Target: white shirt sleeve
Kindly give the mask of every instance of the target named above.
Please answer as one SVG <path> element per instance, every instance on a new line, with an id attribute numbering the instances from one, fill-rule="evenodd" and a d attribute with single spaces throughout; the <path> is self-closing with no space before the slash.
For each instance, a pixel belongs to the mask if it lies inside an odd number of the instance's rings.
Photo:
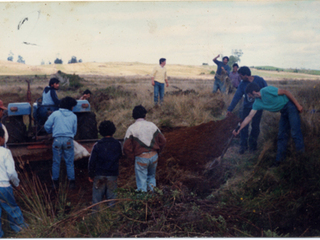
<path id="1" fill-rule="evenodd" d="M 9 138 L 8 132 L 4 124 L 2 124 L 2 127 L 5 133 L 4 137 L 5 141 L 5 143 L 7 143 Z"/>
<path id="2" fill-rule="evenodd" d="M 15 164 L 12 155 L 11 151 L 8 149 L 6 149 L 5 163 L 6 169 L 9 179 L 12 183 L 14 186 L 18 187 L 20 182 L 16 171 L 15 168 Z"/>

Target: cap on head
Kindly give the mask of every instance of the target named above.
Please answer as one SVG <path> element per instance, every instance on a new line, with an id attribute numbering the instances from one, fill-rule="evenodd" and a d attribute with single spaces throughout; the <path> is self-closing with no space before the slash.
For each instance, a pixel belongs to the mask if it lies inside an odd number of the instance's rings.
<path id="1" fill-rule="evenodd" d="M 7 110 L 7 109 L 4 105 L 2 100 L 0 100 L 0 109 Z"/>

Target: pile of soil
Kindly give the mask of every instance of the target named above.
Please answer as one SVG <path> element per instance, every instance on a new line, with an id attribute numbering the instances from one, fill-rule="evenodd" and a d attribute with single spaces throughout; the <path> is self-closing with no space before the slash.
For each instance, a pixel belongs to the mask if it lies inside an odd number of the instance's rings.
<path id="1" fill-rule="evenodd" d="M 165 149 L 160 155 L 156 174 L 157 186 L 161 189 L 176 189 L 182 192 L 193 192 L 201 196 L 205 196 L 211 193 L 213 188 L 218 188 L 225 180 L 225 173 L 228 168 L 228 164 L 224 163 L 207 172 L 206 169 L 206 164 L 211 161 L 220 156 L 226 144 L 239 120 L 235 115 L 219 121 L 213 121 L 192 127 L 184 127 L 170 128 L 162 129 L 167 141 Z M 69 190 L 68 196 L 68 200 L 75 204 L 79 202 L 86 205 L 90 205 L 92 200 L 92 184 L 88 180 L 88 159 L 83 159 L 75 162 L 76 186 L 78 187 L 74 190 Z M 134 168 L 134 163 L 123 156 L 120 160 L 120 171 L 118 179 L 118 187 L 123 188 L 136 188 Z M 51 174 L 52 161 L 42 161 L 38 162 L 31 162 L 25 166 L 33 175 L 36 174 L 40 179 L 50 189 L 52 185 Z M 61 163 L 61 179 L 66 179 L 66 168 L 63 160 Z M 19 170 L 19 163 L 17 167 Z"/>
<path id="2" fill-rule="evenodd" d="M 157 180 L 157 184 L 160 188 L 167 185 L 171 185 L 178 189 L 183 190 L 192 191 L 202 195 L 210 192 L 210 189 L 219 187 L 224 181 L 224 170 L 227 164 L 222 164 L 209 171 L 206 170 L 206 164 L 211 161 L 220 156 L 238 123 L 239 119 L 234 115 L 219 121 L 213 121 L 192 127 L 181 127 L 174 129 L 165 129 L 164 135 L 167 141 L 166 146 L 159 158 L 156 176 Z M 134 163 L 129 162 L 124 158 L 120 165 L 119 185 L 125 187 L 135 187 L 134 167 Z"/>

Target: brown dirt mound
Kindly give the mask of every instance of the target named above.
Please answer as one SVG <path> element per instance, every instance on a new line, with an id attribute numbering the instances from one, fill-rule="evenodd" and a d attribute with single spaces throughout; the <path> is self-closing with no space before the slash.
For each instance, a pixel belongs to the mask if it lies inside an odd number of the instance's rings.
<path id="1" fill-rule="evenodd" d="M 189 191 L 193 191 L 199 194 L 204 194 L 212 188 L 220 187 L 224 180 L 223 176 L 226 166 L 222 165 L 205 174 L 205 167 L 208 162 L 220 156 L 227 142 L 231 136 L 233 129 L 235 129 L 239 120 L 235 115 L 219 121 L 213 121 L 192 127 L 180 127 L 176 129 L 165 130 L 164 134 L 167 140 L 166 146 L 163 152 L 160 156 L 156 174 L 157 180 L 157 185 L 160 187 L 166 185 L 172 185 L 179 189 L 187 187 Z M 124 159 L 121 164 L 120 169 L 119 182 L 119 186 L 126 187 L 135 187 L 134 168 L 134 163 L 130 163 Z"/>

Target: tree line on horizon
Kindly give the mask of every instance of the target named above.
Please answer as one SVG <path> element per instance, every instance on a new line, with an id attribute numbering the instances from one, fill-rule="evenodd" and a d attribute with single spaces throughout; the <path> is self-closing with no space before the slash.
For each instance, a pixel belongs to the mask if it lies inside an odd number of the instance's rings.
<path id="1" fill-rule="evenodd" d="M 70 60 L 69 59 L 68 64 L 77 63 L 82 63 L 82 59 L 77 60 L 77 58 L 76 56 L 72 56 Z M 9 61 L 13 62 L 14 58 L 14 55 L 12 51 L 11 50 L 7 58 L 7 61 Z M 24 64 L 26 63 L 24 59 L 21 55 L 18 55 L 18 57 L 17 62 L 20 63 Z M 54 64 L 63 64 L 63 60 L 58 58 L 57 57 L 54 61 Z M 41 65 L 45 65 L 45 63 L 43 59 L 41 62 Z M 50 60 L 48 63 L 49 65 L 52 64 Z"/>

